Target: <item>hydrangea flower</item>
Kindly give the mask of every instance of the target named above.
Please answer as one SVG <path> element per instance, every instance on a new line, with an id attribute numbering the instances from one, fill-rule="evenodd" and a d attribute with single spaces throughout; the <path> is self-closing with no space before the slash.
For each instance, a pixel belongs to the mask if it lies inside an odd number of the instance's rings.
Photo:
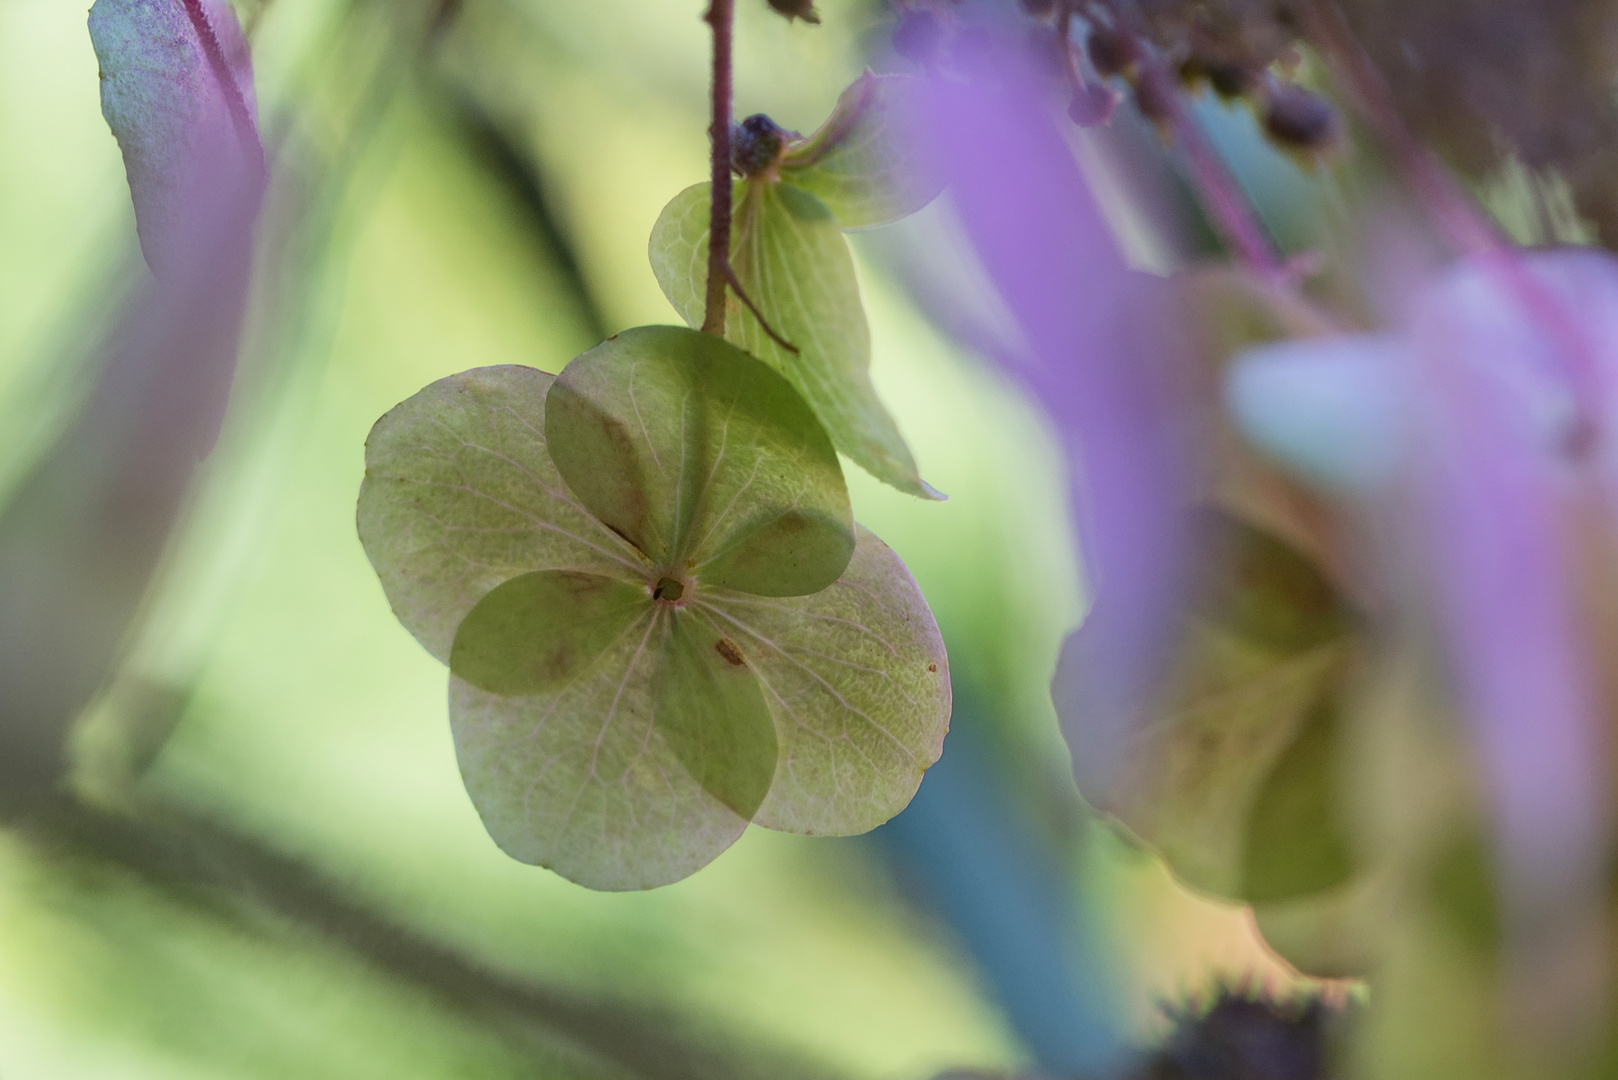
<path id="1" fill-rule="evenodd" d="M 1436 634 L 1450 692 L 1481 757 L 1489 790 L 1506 913 L 1520 931 L 1543 925 L 1595 895 L 1609 842 L 1608 787 L 1594 631 L 1611 616 L 1608 592 L 1618 479 L 1618 262 L 1605 252 L 1570 249 L 1527 253 L 1499 251 L 1461 260 L 1424 283 L 1399 331 L 1283 343 L 1252 350 L 1234 365 L 1227 387 L 1230 410 L 1252 441 L 1303 476 L 1362 508 L 1387 593 Z"/>

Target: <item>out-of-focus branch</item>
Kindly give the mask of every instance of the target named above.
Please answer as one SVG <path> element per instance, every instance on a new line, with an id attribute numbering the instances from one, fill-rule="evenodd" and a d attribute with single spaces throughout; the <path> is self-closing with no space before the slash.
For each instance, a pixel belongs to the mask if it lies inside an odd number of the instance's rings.
<path id="1" fill-rule="evenodd" d="M 23 832 L 45 856 L 100 860 L 129 871 L 183 904 L 200 902 L 215 914 L 250 916 L 256 907 L 320 933 L 393 978 L 419 987 L 451 1007 L 466 1011 L 503 1038 L 536 1051 L 582 1048 L 610 1073 L 634 1080 L 838 1080 L 833 1073 L 770 1046 L 750 1045 L 674 1013 L 620 1001 L 605 1000 L 496 971 L 412 929 L 372 912 L 309 866 L 239 832 L 175 805 L 144 802 L 119 811 L 61 796 L 28 819 Z"/>

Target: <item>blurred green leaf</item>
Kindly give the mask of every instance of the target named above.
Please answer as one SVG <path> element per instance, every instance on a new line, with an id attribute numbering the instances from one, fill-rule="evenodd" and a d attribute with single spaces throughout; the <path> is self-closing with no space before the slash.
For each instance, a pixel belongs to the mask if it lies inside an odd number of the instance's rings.
<path id="1" fill-rule="evenodd" d="M 1318 700 L 1259 791 L 1250 813 L 1242 856 L 1242 895 L 1253 904 L 1314 894 L 1344 883 L 1355 872 L 1355 860 L 1343 822 L 1332 806 L 1339 756 L 1341 707 L 1334 695 Z"/>
<path id="2" fill-rule="evenodd" d="M 1206 517 L 1210 578 L 1186 624 L 1178 662 L 1153 719 L 1140 733 L 1124 769 L 1105 791 L 1087 792 L 1093 801 L 1162 853 L 1178 876 L 1196 888 L 1236 900 L 1279 901 L 1339 886 L 1356 870 L 1334 804 L 1339 693 L 1351 671 L 1355 643 L 1345 609 L 1329 583 L 1306 558 L 1272 535 L 1218 512 Z"/>
<path id="3" fill-rule="evenodd" d="M 782 181 L 818 197 L 845 230 L 889 224 L 922 208 L 940 193 L 943 186 L 942 173 L 923 157 L 923 141 L 914 137 L 920 95 L 926 84 L 920 79 L 899 75 L 876 75 L 868 70 L 842 93 L 834 111 L 824 124 L 807 139 L 790 147 L 778 167 Z"/>
<path id="4" fill-rule="evenodd" d="M 796 354 L 772 340 L 759 321 L 731 292 L 727 306 L 726 339 L 763 360 L 786 377 L 810 404 L 837 448 L 874 476 L 903 491 L 932 499 L 940 496 L 919 477 L 913 457 L 869 379 L 870 339 L 851 256 L 836 220 L 817 198 L 783 183 L 743 181 L 735 186 L 731 260 L 737 279 L 773 329 L 798 350 Z M 701 183 L 683 191 L 664 209 L 652 231 L 649 252 L 655 276 L 678 313 L 693 327 L 703 322 L 710 187 Z"/>
<path id="5" fill-rule="evenodd" d="M 1338 886 L 1273 902 L 1256 902 L 1252 909 L 1254 923 L 1268 946 L 1298 970 L 1320 978 L 1364 978 L 1375 969 L 1380 949 L 1386 945 L 1391 876 L 1384 865 L 1360 872 Z"/>

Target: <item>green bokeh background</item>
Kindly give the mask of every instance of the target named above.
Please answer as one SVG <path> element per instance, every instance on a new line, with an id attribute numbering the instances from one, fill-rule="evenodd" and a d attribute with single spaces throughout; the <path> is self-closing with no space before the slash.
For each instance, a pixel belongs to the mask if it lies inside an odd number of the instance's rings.
<path id="1" fill-rule="evenodd" d="M 488 972 L 574 1000 L 649 1009 L 685 1042 L 856 1078 L 918 1078 L 952 1067 L 1017 1068 L 1029 1060 L 957 939 L 910 897 L 871 842 L 814 840 L 753 830 L 709 868 L 678 885 L 639 895 L 599 895 L 503 857 L 484 832 L 457 775 L 445 711 L 446 673 L 393 619 L 354 533 L 364 436 L 377 416 L 433 379 L 473 366 L 520 362 L 555 372 L 603 331 L 677 319 L 650 274 L 645 241 L 663 202 L 705 174 L 706 33 L 694 0 L 498 0 L 470 4 L 436 59 L 418 69 L 407 56 L 362 140 L 344 117 L 364 88 L 325 53 L 345 6 L 333 0 L 274 0 L 255 27 L 264 130 L 290 117 L 340 170 L 299 215 L 283 201 L 272 221 L 320 220 L 257 302 L 231 414 L 120 673 L 79 737 L 82 786 L 95 792 L 103 774 L 144 769 L 137 791 L 221 824 L 308 868 L 355 908 Z M 0 1077 L 464 1077 L 636 1075 L 602 1041 L 543 1027 L 529 1033 L 388 970 L 266 898 L 222 898 L 216 885 L 180 886 L 75 852 L 0 832 Z M 959 695 L 995 702 L 993 751 L 1024 776 L 1032 813 L 1074 814 L 1066 757 L 1045 692 L 1058 645 L 1081 611 L 1058 462 L 1040 417 L 1015 390 L 926 323 L 884 264 L 878 237 L 853 237 L 874 337 L 875 380 L 944 505 L 907 498 L 847 466 L 856 516 L 907 560 L 946 631 Z M 5 0 L 0 22 L 0 498 L 18 481 L 93 377 L 94 346 L 139 263 L 121 161 L 101 116 L 82 2 Z M 1114 993 L 1133 1030 L 1150 1030 L 1155 1000 L 1198 987 L 1209 970 L 1283 977 L 1256 952 L 1239 914 L 1188 899 L 1145 859 L 1100 838 L 1076 861 L 1093 917 L 1123 957 Z M 790 24 L 743 0 L 738 27 L 737 114 L 766 110 L 785 126 L 812 129 L 888 31 L 876 4 L 822 2 L 823 27 Z M 457 110 L 467 98 L 537 163 L 563 245 L 544 231 Z M 386 10 L 349 40 L 384 42 Z"/>

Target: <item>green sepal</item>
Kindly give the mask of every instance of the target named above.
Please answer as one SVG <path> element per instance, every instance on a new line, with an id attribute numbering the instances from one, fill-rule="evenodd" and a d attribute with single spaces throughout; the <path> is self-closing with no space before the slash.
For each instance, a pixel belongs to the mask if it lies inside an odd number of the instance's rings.
<path id="1" fill-rule="evenodd" d="M 656 731 L 705 790 L 742 817 L 751 819 L 767 795 L 777 768 L 778 748 L 775 727 L 758 680 L 739 645 L 716 630 L 709 621 L 691 612 L 672 613 L 660 668 L 654 682 Z"/>
<path id="2" fill-rule="evenodd" d="M 814 196 L 785 184 L 765 180 L 740 182 L 734 188 L 731 259 L 736 277 L 767 322 L 793 349 L 780 345 L 731 290 L 727 292 L 725 338 L 778 370 L 805 398 L 837 447 L 870 474 L 900 490 L 926 498 L 942 497 L 920 478 L 913 456 L 870 380 L 870 338 L 852 258 L 834 216 Z M 672 304 L 690 326 L 701 326 L 704 315 L 710 188 L 705 182 L 684 190 L 666 206 L 653 229 L 649 251 L 654 273 Z"/>
<path id="3" fill-rule="evenodd" d="M 522 574 L 498 586 L 483 597 L 459 625 L 450 654 L 450 669 L 459 677 L 484 690 L 503 695 L 535 694 L 566 684 L 604 652 L 648 606 L 647 588 L 605 576 L 574 571 L 546 570 Z"/>
<path id="4" fill-rule="evenodd" d="M 819 198 L 844 229 L 862 229 L 891 223 L 925 207 L 943 189 L 943 172 L 926 154 L 927 141 L 919 136 L 921 97 L 927 85 L 923 80 L 903 75 L 876 75 L 868 70 L 844 91 L 827 122 L 805 140 L 789 147 L 778 167 L 781 180 Z"/>
<path id="5" fill-rule="evenodd" d="M 546 436 L 557 468 L 582 505 L 644 553 L 662 572 L 763 595 L 800 595 L 819 591 L 838 578 L 854 550 L 853 524 L 846 488 L 833 447 L 811 410 L 788 382 L 761 362 L 716 337 L 677 327 L 644 327 L 623 332 L 570 362 L 551 390 L 545 409 Z"/>

